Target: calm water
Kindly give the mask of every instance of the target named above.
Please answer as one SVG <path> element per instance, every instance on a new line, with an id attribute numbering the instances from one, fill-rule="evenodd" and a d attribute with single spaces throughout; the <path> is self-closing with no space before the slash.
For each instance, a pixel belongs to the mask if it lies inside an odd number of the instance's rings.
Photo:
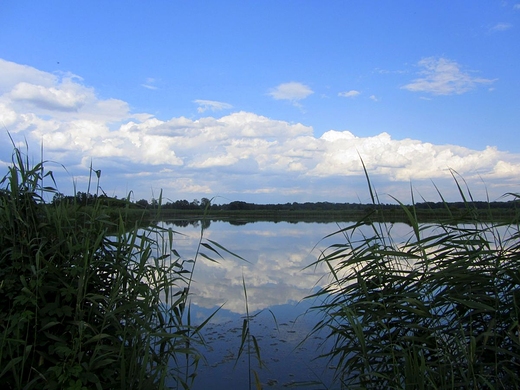
<path id="1" fill-rule="evenodd" d="M 247 350 L 237 361 L 243 321 L 246 312 L 243 279 L 247 290 L 249 315 L 255 315 L 250 325 L 250 333 L 257 338 L 264 367 L 260 368 L 255 356 L 251 356 L 251 368 L 257 372 L 264 388 L 276 389 L 312 381 L 317 383 L 305 388 L 314 389 L 335 388 L 332 383 L 333 365 L 325 359 L 315 359 L 323 350 L 323 335 L 317 335 L 309 339 L 304 340 L 318 319 L 317 315 L 305 313 L 313 302 L 303 299 L 327 282 L 326 274 L 323 269 L 307 268 L 329 244 L 342 242 L 341 236 L 319 242 L 323 237 L 337 230 L 339 225 L 332 223 L 284 223 L 260 222 L 236 225 L 225 222 L 213 222 L 204 232 L 204 237 L 215 241 L 248 261 L 244 262 L 227 254 L 215 264 L 199 256 L 195 269 L 191 291 L 192 317 L 201 322 L 223 305 L 204 330 L 207 347 L 201 349 L 207 361 L 200 363 L 194 389 L 247 389 L 249 370 Z M 193 258 L 200 233 L 200 226 L 196 224 L 182 227 L 164 221 L 164 227 L 170 227 L 183 235 L 175 235 L 175 248 L 184 259 Z M 392 226 L 392 237 L 405 237 L 411 229 L 402 223 Z M 217 257 L 205 248 L 203 253 Z"/>

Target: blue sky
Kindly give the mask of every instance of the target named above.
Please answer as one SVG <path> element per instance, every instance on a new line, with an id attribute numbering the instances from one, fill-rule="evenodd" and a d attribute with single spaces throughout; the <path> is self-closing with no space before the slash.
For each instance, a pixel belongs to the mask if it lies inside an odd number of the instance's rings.
<path id="1" fill-rule="evenodd" d="M 0 7 L 0 121 L 18 143 L 26 138 L 37 156 L 42 139 L 47 158 L 64 164 L 70 172 L 61 174 L 60 189 L 69 193 L 73 179 L 80 191 L 87 179 L 89 163 L 103 171 L 101 186 L 110 195 L 125 196 L 131 189 L 135 197 L 149 199 L 161 190 L 171 200 L 219 196 L 218 203 L 236 200 L 263 202 L 310 201 L 369 201 L 359 156 L 364 159 L 378 191 L 409 200 L 410 183 L 427 200 L 437 200 L 433 180 L 448 198 L 458 198 L 449 169 L 454 169 L 465 179 L 476 197 L 497 199 L 506 192 L 518 192 L 520 168 L 520 78 L 517 71 L 520 54 L 520 2 L 512 1 L 418 1 L 75 1 L 23 1 L 4 1 Z M 0 168 L 9 164 L 11 149 L 5 129 L 0 136 Z"/>

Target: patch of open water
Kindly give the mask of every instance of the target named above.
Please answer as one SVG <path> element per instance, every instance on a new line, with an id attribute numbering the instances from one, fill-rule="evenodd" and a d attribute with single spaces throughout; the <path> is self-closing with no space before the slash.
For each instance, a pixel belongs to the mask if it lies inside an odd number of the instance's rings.
<path id="1" fill-rule="evenodd" d="M 339 229 L 336 223 L 285 223 L 260 222 L 236 225 L 225 222 L 212 222 L 204 231 L 204 237 L 214 241 L 247 260 L 243 261 L 221 251 L 224 256 L 214 263 L 200 256 L 195 266 L 190 294 L 191 300 L 191 317 L 200 323 L 209 317 L 218 307 L 223 306 L 204 328 L 203 333 L 206 345 L 200 349 L 205 358 L 199 364 L 193 390 L 211 389 L 249 388 L 249 374 L 255 389 L 253 371 L 257 373 L 263 388 L 275 389 L 294 388 L 321 389 L 338 388 L 333 383 L 334 365 L 326 358 L 317 358 L 327 350 L 324 333 L 308 336 L 319 319 L 319 314 L 307 311 L 314 302 L 305 298 L 327 283 L 326 270 L 321 268 L 308 268 L 325 248 L 333 243 L 341 243 L 343 237 L 339 236 L 323 241 L 319 241 L 325 236 Z M 200 226 L 196 223 L 181 227 L 164 222 L 164 226 L 183 234 L 174 237 L 174 246 L 183 258 L 187 259 L 194 255 L 200 234 Z M 260 350 L 261 367 L 252 346 L 249 355 L 246 348 L 238 358 L 246 309 L 244 286 L 247 293 L 247 306 L 251 319 L 249 326 L 250 334 L 255 337 Z M 393 235 L 407 235 L 410 228 L 403 224 L 397 224 L 394 228 Z M 215 254 L 203 249 L 202 251 L 214 258 Z"/>

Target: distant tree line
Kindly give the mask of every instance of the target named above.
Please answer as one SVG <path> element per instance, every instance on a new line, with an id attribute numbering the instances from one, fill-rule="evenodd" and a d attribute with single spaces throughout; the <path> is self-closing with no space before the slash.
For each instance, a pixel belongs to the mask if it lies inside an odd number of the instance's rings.
<path id="1" fill-rule="evenodd" d="M 96 194 L 92 194 L 84 192 L 78 191 L 75 195 L 71 196 L 67 196 L 61 193 L 56 193 L 52 200 L 52 204 L 58 205 L 63 203 L 74 204 L 82 206 L 87 206 L 92 205 L 97 202 L 107 206 L 116 208 L 119 207 L 125 207 L 129 206 L 133 207 L 137 207 L 136 205 L 126 199 L 119 199 L 116 197 L 110 197 L 105 194 L 100 195 Z"/>
<path id="2" fill-rule="evenodd" d="M 300 203 L 296 202 L 279 204 L 258 204 L 241 201 L 233 201 L 226 204 L 209 204 L 210 210 L 235 211 L 323 211 L 365 210 L 375 208 L 374 204 L 352 203 L 318 202 L 310 202 Z M 205 209 L 210 202 L 208 198 L 202 198 L 200 202 L 196 199 L 190 203 L 186 200 L 178 200 L 174 202 L 167 202 L 160 207 L 167 209 L 190 210 Z M 518 201 L 494 202 L 475 201 L 470 203 L 472 207 L 480 210 L 491 209 L 512 209 L 518 205 Z M 415 204 L 416 209 L 444 209 L 447 207 L 454 209 L 463 209 L 467 207 L 467 204 L 463 202 L 424 202 Z M 397 210 L 402 208 L 397 204 L 378 204 L 376 208 L 386 210 Z M 145 199 L 137 202 L 141 206 L 150 207 L 154 207 L 154 204 L 148 205 Z"/>
<path id="3" fill-rule="evenodd" d="M 286 212 L 295 211 L 366 211 L 377 209 L 388 211 L 402 209 L 399 204 L 380 204 L 376 206 L 372 204 L 354 203 L 319 202 L 308 202 L 302 203 L 292 202 L 273 204 L 258 204 L 241 201 L 235 201 L 225 204 L 219 204 L 211 203 L 210 199 L 204 197 L 200 200 L 196 199 L 189 201 L 185 199 L 181 200 L 160 202 L 156 199 L 148 200 L 142 199 L 135 202 L 105 195 L 90 194 L 83 192 L 78 192 L 73 196 L 66 196 L 62 194 L 55 194 L 52 204 L 64 202 L 72 203 L 84 206 L 92 204 L 97 200 L 111 207 L 127 207 L 145 209 L 156 209 L 161 208 L 167 210 L 203 210 L 207 209 L 211 211 L 256 211 L 273 212 L 282 211 Z M 469 202 L 472 208 L 480 210 L 492 209 L 513 210 L 519 205 L 517 200 L 510 201 L 475 201 Z M 468 204 L 464 202 L 423 202 L 414 204 L 417 210 L 438 210 L 442 209 L 459 210 L 467 208 Z"/>

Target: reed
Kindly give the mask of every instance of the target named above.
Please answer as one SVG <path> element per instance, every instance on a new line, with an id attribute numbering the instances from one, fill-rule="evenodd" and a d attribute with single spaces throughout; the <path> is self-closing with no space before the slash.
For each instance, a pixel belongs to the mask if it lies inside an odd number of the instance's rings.
<path id="1" fill-rule="evenodd" d="M 518 209 L 508 222 L 482 222 L 473 208 L 471 194 L 455 175 L 455 182 L 466 205 L 465 219 L 448 219 L 444 222 L 419 224 L 413 207 L 402 206 L 407 216 L 411 232 L 406 240 L 394 241 L 391 223 L 375 222 L 368 216 L 359 222 L 340 228 L 329 236 L 342 239 L 322 253 L 316 263 L 326 264 L 330 271 L 330 283 L 311 297 L 320 301 L 314 308 L 323 314 L 314 331 L 326 331 L 333 346 L 322 355 L 336 364 L 336 380 L 341 388 L 445 389 L 475 388 L 512 389 L 520 387 L 520 234 Z M 370 193 L 377 213 L 378 197 L 369 180 Z M 519 194 L 507 194 L 516 201 L 520 198 Z"/>
<path id="2" fill-rule="evenodd" d="M 252 390 L 253 380 L 252 375 L 253 373 L 255 387 L 257 390 L 261 390 L 262 386 L 258 372 L 252 368 L 251 356 L 254 352 L 258 364 L 258 368 L 261 369 L 265 367 L 264 361 L 262 360 L 260 347 L 255 335 L 251 333 L 251 323 L 254 318 L 261 313 L 261 311 L 252 316 L 249 311 L 247 290 L 245 282 L 244 275 L 242 275 L 242 285 L 244 293 L 245 305 L 245 317 L 243 318 L 243 322 L 241 334 L 241 340 L 234 367 L 235 369 L 245 349 L 247 354 L 248 378 L 248 389 Z M 276 321 L 276 319 L 273 314 L 274 321 Z"/>
<path id="3" fill-rule="evenodd" d="M 0 183 L 0 325 L 0 381 L 6 389 L 113 389 L 165 388 L 167 384 L 188 389 L 194 376 L 185 371 L 185 357 L 189 355 L 195 363 L 198 357 L 196 349 L 198 327 L 194 327 L 187 321 L 186 308 L 190 268 L 177 254 L 171 244 L 172 231 L 158 227 L 141 229 L 137 222 L 129 225 L 123 209 L 117 218 L 109 217 L 106 208 L 98 201 L 87 209 L 74 203 L 45 204 L 45 193 L 58 194 L 51 171 L 44 172 L 44 162 L 32 165 L 27 154 L 15 147 L 11 165 Z M 101 171 L 90 170 L 96 174 L 98 188 Z M 43 186 L 44 179 L 54 185 Z"/>

